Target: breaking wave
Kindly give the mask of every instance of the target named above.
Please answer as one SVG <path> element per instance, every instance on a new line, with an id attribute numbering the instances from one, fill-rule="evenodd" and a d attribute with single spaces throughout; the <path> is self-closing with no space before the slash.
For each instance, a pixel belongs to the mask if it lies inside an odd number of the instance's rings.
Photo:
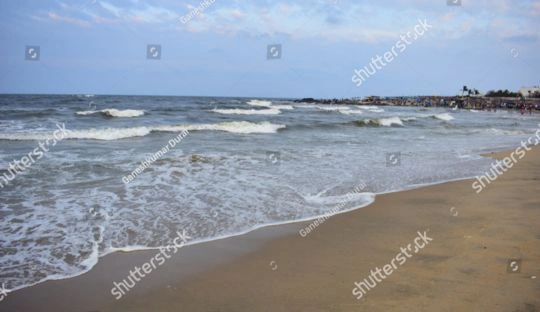
<path id="1" fill-rule="evenodd" d="M 379 127 L 384 126 L 382 127 L 400 126 L 404 126 L 403 121 L 398 117 L 389 117 L 391 118 L 372 119 L 368 119 L 356 121 L 354 123 L 358 126 L 366 126 Z"/>
<path id="2" fill-rule="evenodd" d="M 146 113 L 142 110 L 131 110 L 133 109 L 123 110 L 114 109 L 108 108 L 110 109 L 106 109 L 94 111 L 84 111 L 76 112 L 76 115 L 84 116 L 95 115 L 101 115 L 105 117 L 119 117 L 121 118 L 138 117 L 142 116 Z"/>
<path id="3" fill-rule="evenodd" d="M 446 121 L 454 120 L 455 118 L 448 113 L 442 113 L 440 114 L 434 115 L 432 116 L 433 118 L 441 120 Z"/>
<path id="4" fill-rule="evenodd" d="M 281 114 L 281 110 L 276 108 L 260 109 L 237 109 L 239 108 L 233 109 L 218 109 L 216 108 L 210 111 L 222 114 L 227 114 L 248 115 L 276 115 Z"/>
<path id="5" fill-rule="evenodd" d="M 142 137 L 154 132 L 180 132 L 185 130 L 190 131 L 221 131 L 239 134 L 268 134 L 275 133 L 280 129 L 286 128 L 286 125 L 274 124 L 267 122 L 255 123 L 244 121 L 235 121 L 233 122 L 226 122 L 215 124 L 193 124 L 166 126 L 144 127 L 116 128 L 89 129 L 75 130 L 67 130 L 64 139 L 83 139 L 104 140 L 109 141 L 137 137 Z M 0 133 L 0 140 L 15 140 L 19 141 L 28 140 L 43 140 L 52 137 L 52 133 L 46 132 L 33 132 L 28 133 Z"/>
<path id="6" fill-rule="evenodd" d="M 272 105 L 272 102 L 270 101 L 262 100 L 258 100 L 254 99 L 247 102 L 247 104 L 254 106 L 264 107 L 268 107 Z"/>

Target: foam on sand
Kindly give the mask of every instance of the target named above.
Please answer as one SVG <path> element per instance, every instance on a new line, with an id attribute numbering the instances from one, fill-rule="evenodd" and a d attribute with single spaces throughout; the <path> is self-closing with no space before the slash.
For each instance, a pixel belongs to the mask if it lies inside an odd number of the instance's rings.
<path id="1" fill-rule="evenodd" d="M 330 206 L 334 206 L 340 204 L 351 202 L 357 203 L 361 202 L 362 206 L 370 204 L 374 202 L 375 198 L 375 194 L 370 192 L 354 193 L 352 192 L 347 194 L 330 196 L 324 196 L 320 194 L 304 196 L 304 200 L 308 203 L 313 205 Z"/>

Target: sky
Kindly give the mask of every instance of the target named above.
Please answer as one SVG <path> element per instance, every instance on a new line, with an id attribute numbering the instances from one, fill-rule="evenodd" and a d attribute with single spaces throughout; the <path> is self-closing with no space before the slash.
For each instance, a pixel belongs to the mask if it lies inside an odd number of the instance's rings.
<path id="1" fill-rule="evenodd" d="M 67 94 L 109 94 L 266 97 L 279 98 L 341 98 L 371 96 L 456 95 L 464 85 L 485 92 L 494 89 L 518 90 L 522 86 L 540 85 L 540 0 L 459 0 L 451 5 L 445 0 L 290 0 L 286 1 L 256 0 L 105 0 L 19 0 L 0 2 L 0 93 Z M 355 73 L 367 66 L 371 73 L 360 81 L 354 82 Z M 392 56 L 374 67 L 373 60 L 386 53 Z"/>

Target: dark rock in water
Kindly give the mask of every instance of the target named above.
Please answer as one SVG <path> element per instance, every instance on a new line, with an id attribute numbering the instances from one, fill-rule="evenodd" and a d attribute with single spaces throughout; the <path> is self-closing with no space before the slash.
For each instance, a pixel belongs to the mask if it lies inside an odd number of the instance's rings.
<path id="1" fill-rule="evenodd" d="M 304 98 L 300 100 L 294 100 L 295 103 L 316 103 L 320 102 L 318 101 L 313 98 Z"/>

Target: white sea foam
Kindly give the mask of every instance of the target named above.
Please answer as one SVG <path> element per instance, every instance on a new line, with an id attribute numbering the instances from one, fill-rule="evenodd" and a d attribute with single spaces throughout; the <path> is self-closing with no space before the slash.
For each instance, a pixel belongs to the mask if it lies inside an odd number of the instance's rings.
<path id="1" fill-rule="evenodd" d="M 232 122 L 225 122 L 217 124 L 195 124 L 187 125 L 171 126 L 157 127 L 153 129 L 156 131 L 163 131 L 176 132 L 184 130 L 193 131 L 202 131 L 206 130 L 223 131 L 234 133 L 242 134 L 261 133 L 276 133 L 280 129 L 286 128 L 286 125 L 274 124 L 269 122 L 265 122 L 255 123 L 244 121 L 236 121 Z"/>
<path id="2" fill-rule="evenodd" d="M 437 114 L 432 116 L 433 118 L 441 120 L 446 121 L 454 120 L 455 118 L 448 113 L 440 113 L 442 114 Z"/>
<path id="3" fill-rule="evenodd" d="M 319 106 L 312 104 L 297 104 L 293 106 L 296 106 L 294 107 L 301 108 L 316 108 Z"/>
<path id="4" fill-rule="evenodd" d="M 377 106 L 361 105 L 359 105 L 358 107 L 359 109 L 372 110 L 376 110 L 380 108 Z"/>
<path id="5" fill-rule="evenodd" d="M 339 112 L 346 115 L 357 114 L 363 114 L 363 111 L 359 110 L 339 110 Z"/>
<path id="6" fill-rule="evenodd" d="M 493 128 L 491 128 L 487 130 L 487 132 L 498 135 L 522 135 L 526 134 L 526 133 L 520 130 L 508 130 Z"/>
<path id="7" fill-rule="evenodd" d="M 400 117 L 401 120 L 406 122 L 410 121 L 414 121 L 418 119 L 415 117 Z"/>
<path id="8" fill-rule="evenodd" d="M 210 111 L 222 114 L 227 114 L 248 115 L 277 115 L 281 113 L 281 110 L 277 109 L 278 108 L 258 109 L 218 109 L 216 108 Z"/>
<path id="9" fill-rule="evenodd" d="M 364 105 L 360 105 L 359 104 L 358 109 L 365 110 L 370 112 L 379 113 L 384 113 L 385 111 L 386 110 L 379 108 L 381 107 L 375 106 Z"/>
<path id="10" fill-rule="evenodd" d="M 154 131 L 165 132 L 180 132 L 184 130 L 193 131 L 222 131 L 241 134 L 270 133 L 276 133 L 278 130 L 287 127 L 284 125 L 274 124 L 267 122 L 255 123 L 244 121 L 237 121 L 233 122 L 226 122 L 215 124 L 194 124 L 166 126 L 144 127 L 116 128 L 91 129 L 75 130 L 68 130 L 65 139 L 78 139 L 111 140 L 115 140 L 128 138 L 145 136 Z M 0 133 L 0 140 L 45 140 L 53 135 L 48 132 L 22 132 L 20 133 Z"/>
<path id="11" fill-rule="evenodd" d="M 273 105 L 272 108 L 274 108 L 282 110 L 294 110 L 294 107 L 291 105 Z"/>
<path id="12" fill-rule="evenodd" d="M 84 139 L 107 140 L 114 140 L 132 137 L 139 137 L 147 135 L 153 130 L 147 127 L 132 127 L 130 128 L 113 128 L 95 129 L 73 130 L 67 130 L 66 133 L 65 139 Z M 51 137 L 52 133 L 40 131 L 40 132 L 5 133 L 0 133 L 0 140 L 16 140 L 20 141 L 31 140 L 45 140 Z"/>
<path id="13" fill-rule="evenodd" d="M 100 113 L 100 111 L 78 111 L 80 112 L 76 112 L 76 115 L 84 116 L 96 114 Z"/>
<path id="14" fill-rule="evenodd" d="M 135 110 L 131 109 L 125 110 L 121 110 L 110 108 L 101 110 L 93 111 L 81 111 L 76 113 L 77 115 L 84 116 L 99 114 L 109 117 L 123 117 L 121 118 L 138 117 L 142 116 L 146 113 L 142 110 Z"/>
<path id="15" fill-rule="evenodd" d="M 389 117 L 391 118 L 371 119 L 366 119 L 362 121 L 357 121 L 356 123 L 361 125 L 364 126 L 382 126 L 386 127 L 397 126 L 403 126 L 403 121 L 398 117 Z"/>
<path id="16" fill-rule="evenodd" d="M 384 118 L 378 119 L 379 124 L 383 126 L 389 126 L 396 125 L 403 126 L 403 124 L 402 120 L 398 117 L 391 117 L 389 118 Z"/>
<path id="17" fill-rule="evenodd" d="M 272 102 L 270 101 L 262 100 L 258 100 L 254 99 L 247 102 L 247 104 L 254 106 L 264 107 L 268 107 L 272 105 Z"/>
<path id="18" fill-rule="evenodd" d="M 356 202 L 358 201 L 369 204 L 374 202 L 375 198 L 375 194 L 367 192 L 361 193 L 356 193 L 352 192 L 347 194 L 342 195 L 330 196 L 324 196 L 321 194 L 303 196 L 307 203 L 315 205 L 329 206 L 351 202 Z"/>
<path id="19" fill-rule="evenodd" d="M 331 106 L 316 106 L 318 109 L 326 111 L 339 111 L 348 110 L 351 108 L 347 107 Z"/>

